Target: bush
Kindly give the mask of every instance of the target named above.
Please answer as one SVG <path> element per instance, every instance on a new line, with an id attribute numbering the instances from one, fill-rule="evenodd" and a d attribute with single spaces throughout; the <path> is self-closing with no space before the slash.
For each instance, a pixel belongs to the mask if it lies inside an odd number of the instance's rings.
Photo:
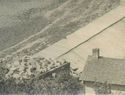
<path id="1" fill-rule="evenodd" d="M 24 95 L 24 93 L 30 95 L 36 94 L 49 95 L 78 95 L 78 94 L 80 90 L 81 86 L 78 80 L 71 76 L 70 76 L 66 78 L 51 78 L 41 79 L 41 80 L 38 78 L 30 80 L 25 80 L 21 83 L 17 83 L 13 81 L 15 80 L 12 79 L 6 80 L 1 81 L 0 84 L 0 93 L 9 94 L 19 94 L 23 93 Z"/>

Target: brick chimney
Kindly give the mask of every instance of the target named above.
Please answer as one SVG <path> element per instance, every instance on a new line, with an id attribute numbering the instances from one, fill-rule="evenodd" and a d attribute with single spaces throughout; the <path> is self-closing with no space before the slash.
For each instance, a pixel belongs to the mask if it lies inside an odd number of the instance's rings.
<path id="1" fill-rule="evenodd" d="M 100 52 L 99 48 L 96 48 L 92 50 L 92 56 L 95 58 L 99 58 L 100 54 Z"/>

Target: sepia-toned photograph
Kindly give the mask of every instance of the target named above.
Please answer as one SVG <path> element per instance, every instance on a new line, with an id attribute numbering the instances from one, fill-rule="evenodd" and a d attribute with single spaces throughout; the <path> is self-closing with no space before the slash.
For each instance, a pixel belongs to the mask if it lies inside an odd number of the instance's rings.
<path id="1" fill-rule="evenodd" d="M 0 0 L 0 95 L 125 95 L 125 0 Z"/>

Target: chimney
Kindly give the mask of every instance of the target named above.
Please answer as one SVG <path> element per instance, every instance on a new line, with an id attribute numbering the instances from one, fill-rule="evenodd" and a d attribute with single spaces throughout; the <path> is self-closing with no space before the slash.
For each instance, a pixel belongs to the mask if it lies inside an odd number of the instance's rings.
<path id="1" fill-rule="evenodd" d="M 99 48 L 96 48 L 92 50 L 92 53 L 94 54 L 92 54 L 94 58 L 99 58 L 100 54 L 100 52 Z"/>

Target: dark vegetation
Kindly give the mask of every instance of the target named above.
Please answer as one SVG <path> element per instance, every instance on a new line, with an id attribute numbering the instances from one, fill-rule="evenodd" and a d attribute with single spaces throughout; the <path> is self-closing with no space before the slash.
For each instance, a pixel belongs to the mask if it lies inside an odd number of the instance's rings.
<path id="1" fill-rule="evenodd" d="M 111 93 L 111 87 L 109 83 L 108 85 L 108 82 L 101 83 L 97 82 L 94 83 L 96 95 L 110 95 Z"/>
<path id="2" fill-rule="evenodd" d="M 0 95 L 2 94 L 6 95 L 8 94 L 12 94 L 31 95 L 39 95 L 37 94 L 44 95 L 77 95 L 79 94 L 82 87 L 82 86 L 78 78 L 74 77 L 71 72 L 72 72 L 71 67 L 70 69 L 70 64 L 65 61 L 62 61 L 64 62 L 59 61 L 55 61 L 51 59 L 47 59 L 42 57 L 32 58 L 31 58 L 27 56 L 24 58 L 22 58 L 17 60 L 13 59 L 11 61 L 11 57 L 6 59 L 5 58 L 0 60 Z M 19 77 L 17 78 L 13 76 L 17 73 Z M 31 66 L 30 72 L 31 70 L 32 74 L 30 74 L 28 68 L 30 68 Z M 41 65 L 40 70 L 37 68 Z M 26 73 L 26 77 L 22 77 L 25 75 Z M 19 70 L 21 69 L 19 68 L 25 68 L 23 69 Z M 49 68 L 47 69 L 45 70 L 45 68 Z M 16 63 L 16 64 L 13 63 L 17 62 Z M 61 62 L 60 66 L 59 64 Z M 32 65 L 34 67 L 31 67 Z M 17 63 L 19 62 L 20 64 Z M 9 68 L 8 66 L 9 63 Z M 43 72 L 44 69 L 45 71 Z M 36 66 L 35 64 L 36 62 Z M 58 65 L 58 69 L 57 67 Z M 33 73 L 32 71 L 33 69 Z M 9 74 L 9 78 L 8 76 Z M 53 65 L 54 64 L 56 65 Z"/>
<path id="3" fill-rule="evenodd" d="M 28 80 L 23 80 L 23 82 L 18 83 L 17 84 L 13 78 L 5 80 L 3 76 L 2 75 L 0 82 L 0 93 L 3 94 L 15 94 L 32 95 L 36 94 L 39 95 L 37 94 L 46 95 L 78 95 L 80 92 L 82 86 L 78 80 L 78 79 L 73 77 L 73 76 L 62 77 L 54 78 L 50 78 L 50 77 L 43 79 L 35 78 Z M 2 73 L 1 71 L 0 73 Z M 3 73 L 5 73 L 4 71 Z"/>

